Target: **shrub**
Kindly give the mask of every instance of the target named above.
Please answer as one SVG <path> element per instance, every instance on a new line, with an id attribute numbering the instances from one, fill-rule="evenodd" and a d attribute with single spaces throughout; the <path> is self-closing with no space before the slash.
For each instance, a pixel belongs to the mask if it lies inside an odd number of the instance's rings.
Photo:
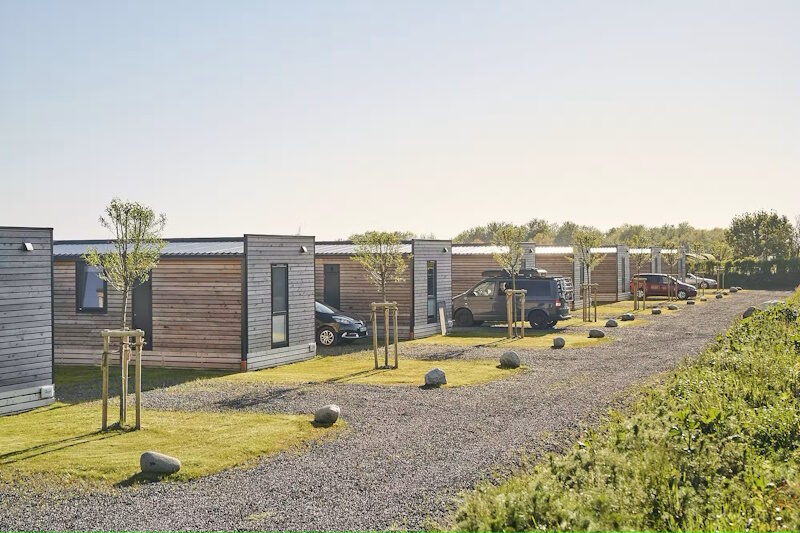
<path id="1" fill-rule="evenodd" d="M 734 261 L 726 265 L 725 281 L 727 286 L 741 286 L 752 289 L 790 289 L 800 284 L 800 256 L 787 259 L 776 259 L 764 260 L 753 258 L 745 258 Z"/>
<path id="2" fill-rule="evenodd" d="M 686 364 L 673 373 L 663 386 L 654 388 L 625 415 L 614 411 L 600 430 L 590 432 L 566 455 L 553 455 L 529 472 L 515 476 L 496 487 L 486 483 L 467 497 L 456 516 L 458 530 L 771 530 L 800 528 L 800 487 L 798 447 L 800 443 L 800 377 L 800 325 L 795 308 L 800 299 L 797 292 L 788 303 L 737 322 L 692 364 Z"/>

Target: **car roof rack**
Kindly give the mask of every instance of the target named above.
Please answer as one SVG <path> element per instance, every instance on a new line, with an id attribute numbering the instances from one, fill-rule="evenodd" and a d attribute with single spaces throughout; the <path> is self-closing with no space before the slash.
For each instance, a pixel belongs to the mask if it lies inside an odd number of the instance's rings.
<path id="1" fill-rule="evenodd" d="M 543 269 L 523 269 L 517 274 L 516 278 L 548 278 L 548 272 Z M 482 277 L 507 277 L 511 275 L 505 270 L 487 270 L 482 272 Z"/>

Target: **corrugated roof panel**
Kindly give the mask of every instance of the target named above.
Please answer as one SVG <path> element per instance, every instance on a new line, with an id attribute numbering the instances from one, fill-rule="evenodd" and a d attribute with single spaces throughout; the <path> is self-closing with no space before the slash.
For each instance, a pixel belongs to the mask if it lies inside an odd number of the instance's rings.
<path id="1" fill-rule="evenodd" d="M 485 244 L 487 245 L 452 245 L 452 255 L 480 255 L 484 254 L 488 255 L 496 253 L 504 253 L 509 249 L 504 246 L 491 245 Z"/>
<path id="2" fill-rule="evenodd" d="M 317 243 L 315 246 L 315 255 L 351 255 L 355 253 L 356 246 L 351 243 L 346 243 L 336 244 L 330 243 L 326 244 L 322 243 Z M 412 244 L 403 243 L 400 246 L 401 253 L 406 254 L 412 253 Z"/>
<path id="3" fill-rule="evenodd" d="M 199 240 L 197 241 L 168 241 L 161 253 L 162 256 L 189 256 L 212 255 L 242 255 L 244 251 L 244 241 L 213 241 Z M 81 243 L 72 242 L 68 243 L 54 242 L 53 253 L 55 257 L 70 257 L 83 255 L 91 247 L 102 253 L 107 253 L 113 249 L 113 243 L 94 243 L 89 241 Z"/>
<path id="4" fill-rule="evenodd" d="M 535 253 L 544 255 L 557 254 L 572 254 L 574 249 L 570 246 L 535 246 Z"/>

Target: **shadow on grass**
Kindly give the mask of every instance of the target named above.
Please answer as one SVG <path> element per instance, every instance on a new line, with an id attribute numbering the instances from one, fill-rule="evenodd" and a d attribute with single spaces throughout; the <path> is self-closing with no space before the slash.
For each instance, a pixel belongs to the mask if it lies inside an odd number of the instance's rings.
<path id="1" fill-rule="evenodd" d="M 227 398 L 213 403 L 216 407 L 224 409 L 233 409 L 233 410 L 259 406 L 270 403 L 275 400 L 279 400 L 297 391 L 299 386 L 291 386 L 271 389 L 265 392 L 261 392 L 256 395 L 249 393 L 233 398 Z"/>
<path id="2" fill-rule="evenodd" d="M 121 488 L 144 484 L 157 483 L 169 478 L 173 474 L 159 474 L 139 472 L 125 479 L 114 484 L 114 487 Z"/>
<path id="3" fill-rule="evenodd" d="M 39 456 L 44 455 L 90 442 L 94 442 L 116 437 L 126 433 L 133 429 L 121 429 L 117 428 L 104 432 L 100 430 L 66 438 L 43 443 L 23 449 L 9 452 L 0 455 L 0 465 L 7 465 L 27 460 Z"/>
<path id="4" fill-rule="evenodd" d="M 57 400 L 67 403 L 78 403 L 97 400 L 101 399 L 102 376 L 100 366 L 72 366 L 56 365 L 55 370 L 55 384 Z M 145 391 L 173 386 L 192 381 L 214 378 L 234 373 L 230 371 L 168 368 L 162 367 L 146 367 L 142 367 L 142 390 Z M 109 366 L 109 397 L 119 396 L 121 388 L 121 372 L 119 364 Z M 129 392 L 134 392 L 134 366 L 130 366 L 129 375 Z"/>

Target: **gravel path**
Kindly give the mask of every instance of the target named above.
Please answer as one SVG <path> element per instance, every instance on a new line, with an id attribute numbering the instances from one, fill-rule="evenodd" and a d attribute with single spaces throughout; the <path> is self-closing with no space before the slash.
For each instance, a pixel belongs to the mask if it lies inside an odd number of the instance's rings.
<path id="1" fill-rule="evenodd" d="M 505 473 L 519 464 L 525 454 L 535 457 L 568 444 L 584 424 L 594 422 L 609 406 L 623 400 L 630 387 L 677 365 L 684 357 L 696 354 L 749 305 L 784 296 L 788 293 L 747 291 L 721 300 L 682 309 L 675 314 L 655 317 L 646 324 L 609 330 L 614 342 L 590 348 L 557 350 L 517 350 L 531 371 L 483 386 L 433 390 L 404 387 L 317 384 L 297 387 L 258 385 L 192 386 L 146 392 L 147 407 L 198 409 L 309 412 L 326 403 L 339 403 L 350 426 L 343 437 L 263 460 L 253 468 L 232 470 L 188 483 L 160 483 L 90 494 L 81 489 L 57 487 L 34 493 L 9 485 L 0 485 L 0 530 L 63 529 L 100 530 L 270 529 L 315 530 L 380 530 L 392 528 L 423 529 L 444 519 L 456 506 L 459 491 L 471 488 L 482 478 Z M 416 347 L 413 356 L 428 357 L 431 350 L 453 351 L 456 357 L 498 357 L 502 348 L 455 350 L 441 346 Z"/>

